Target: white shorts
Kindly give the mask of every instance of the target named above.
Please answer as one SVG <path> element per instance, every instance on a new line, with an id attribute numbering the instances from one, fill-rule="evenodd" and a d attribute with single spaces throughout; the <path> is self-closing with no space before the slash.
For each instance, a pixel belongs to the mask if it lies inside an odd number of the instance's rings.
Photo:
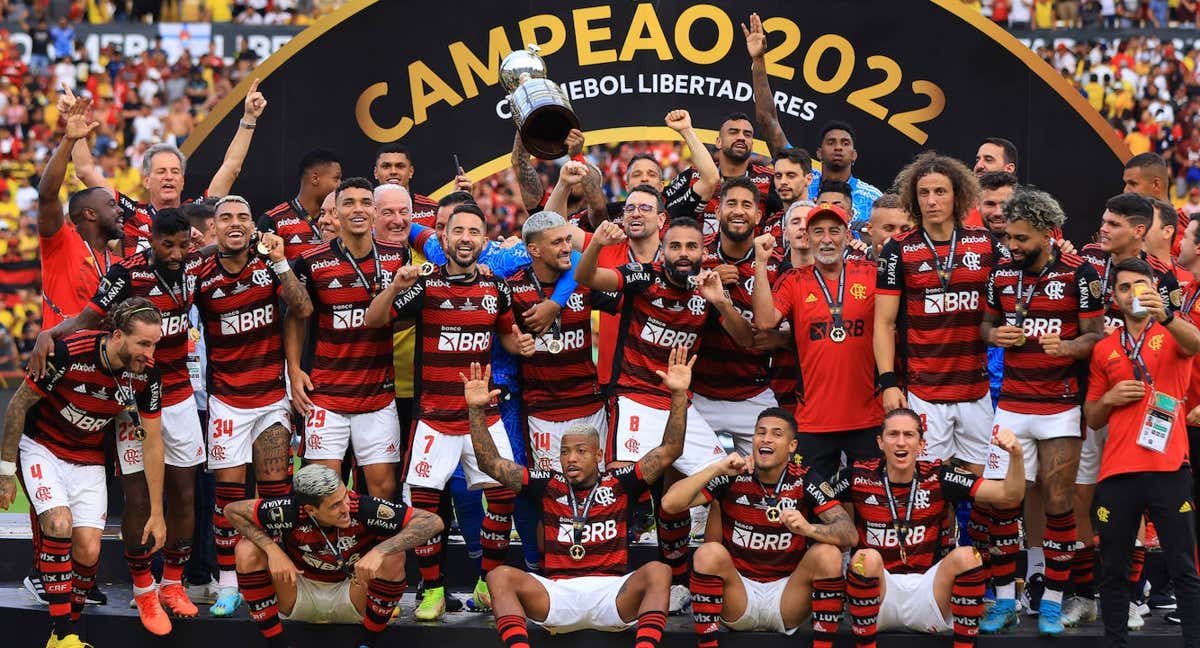
<path id="1" fill-rule="evenodd" d="M 622 396 L 617 399 L 616 411 L 615 444 L 616 449 L 614 461 L 635 462 L 660 445 L 670 411 L 652 408 Z M 694 406 L 689 406 L 687 414 L 687 427 L 682 455 L 673 463 L 674 467 L 687 476 L 694 475 L 710 465 L 724 459 L 726 454 L 715 434 Z"/>
<path id="2" fill-rule="evenodd" d="M 405 479 L 406 485 L 442 490 L 461 462 L 468 488 L 474 490 L 485 484 L 495 484 L 496 480 L 479 469 L 470 435 L 452 435 L 439 432 L 423 422 L 418 422 L 411 439 L 409 464 Z M 501 458 L 513 460 L 514 456 L 503 422 L 499 420 L 487 428 Z"/>
<path id="3" fill-rule="evenodd" d="M 297 590 L 295 603 L 291 613 L 278 615 L 283 619 L 319 624 L 361 624 L 362 616 L 356 609 L 350 596 L 351 580 L 347 578 L 339 582 L 331 583 L 313 580 L 301 575 L 296 578 Z"/>
<path id="4" fill-rule="evenodd" d="M 560 462 L 560 451 L 562 434 L 570 427 L 577 424 L 585 424 L 593 426 L 599 433 L 600 447 L 602 451 L 606 448 L 608 425 L 607 410 L 603 406 L 591 415 L 567 421 L 550 421 L 531 416 L 526 417 L 529 437 L 529 466 L 544 470 L 561 471 Z"/>
<path id="5" fill-rule="evenodd" d="M 71 511 L 72 527 L 104 529 L 107 511 L 107 494 L 105 470 L 103 465 L 81 465 L 65 461 L 55 456 L 51 450 L 27 436 L 22 435 L 19 444 L 18 460 L 27 497 L 35 512 L 39 515 L 54 508 L 65 507 Z"/>
<path id="6" fill-rule="evenodd" d="M 1038 442 L 1058 438 L 1080 438 L 1081 408 L 1075 407 L 1066 411 L 1050 415 L 1021 414 L 998 408 L 993 419 L 993 428 L 1010 429 L 1020 443 L 1023 451 L 1026 481 L 1036 481 L 1039 467 Z M 987 461 L 982 476 L 987 479 L 1004 479 L 1008 471 L 1009 454 L 990 442 Z"/>
<path id="7" fill-rule="evenodd" d="M 179 403 L 163 408 L 161 412 L 161 426 L 164 450 L 164 463 L 168 466 L 185 468 L 205 463 L 206 458 L 204 436 L 201 429 L 198 410 L 193 397 Z M 115 419 L 118 433 L 116 447 L 121 475 L 135 474 L 143 470 L 142 442 L 135 439 L 132 433 L 133 427 L 128 415 L 123 412 Z"/>
<path id="8" fill-rule="evenodd" d="M 778 406 L 775 392 L 768 388 L 751 398 L 741 401 L 714 400 L 695 394 L 693 400 L 693 407 L 714 432 L 726 432 L 732 437 L 736 451 L 743 456 L 750 456 L 753 451 L 753 437 L 758 415 L 766 409 Z M 691 421 L 689 417 L 689 429 Z"/>
<path id="9" fill-rule="evenodd" d="M 387 463 L 399 463 L 402 458 L 400 427 L 394 401 L 379 410 L 358 414 L 343 414 L 322 408 L 314 404 L 305 420 L 304 431 L 304 458 L 308 460 L 343 460 L 348 448 L 353 445 L 355 459 L 360 466 Z"/>
<path id="10" fill-rule="evenodd" d="M 907 394 L 909 407 L 922 417 L 925 425 L 925 450 L 920 460 L 948 459 L 957 458 L 964 462 L 981 465 L 986 462 L 991 436 L 993 413 L 990 395 L 985 393 L 979 400 L 954 403 L 932 403 L 924 401 L 910 392 Z"/>
<path id="11" fill-rule="evenodd" d="M 885 583 L 885 590 L 878 617 L 877 628 L 879 632 L 902 630 L 926 633 L 936 633 L 952 630 L 952 618 L 944 617 L 934 596 L 934 583 L 939 564 L 934 564 L 925 573 L 895 574 L 884 571 Z"/>
<path id="12" fill-rule="evenodd" d="M 722 621 L 726 626 L 735 631 L 769 631 L 792 635 L 798 627 L 785 628 L 781 612 L 782 597 L 790 577 L 786 577 L 768 582 L 755 581 L 738 574 L 747 595 L 747 606 L 743 615 L 734 622 Z"/>
<path id="13" fill-rule="evenodd" d="M 1107 425 L 1097 430 L 1087 428 L 1085 437 L 1082 445 L 1079 465 L 1075 482 L 1078 485 L 1094 485 L 1098 483 L 1103 448 L 1107 439 L 1108 431 Z"/>
<path id="14" fill-rule="evenodd" d="M 590 576 L 551 580 L 536 574 L 530 574 L 546 589 L 550 603 L 546 620 L 541 622 L 533 621 L 553 634 L 566 633 L 587 629 L 611 632 L 621 631 L 633 626 L 634 622 L 627 622 L 621 619 L 617 606 L 617 596 L 624 583 L 632 574 L 621 576 Z"/>
<path id="15" fill-rule="evenodd" d="M 209 419 L 208 424 L 208 468 L 212 470 L 240 466 L 253 463 L 253 444 L 268 427 L 278 423 L 291 433 L 291 402 L 286 397 L 274 403 L 253 410 L 236 408 L 224 402 L 214 395 L 208 398 Z"/>

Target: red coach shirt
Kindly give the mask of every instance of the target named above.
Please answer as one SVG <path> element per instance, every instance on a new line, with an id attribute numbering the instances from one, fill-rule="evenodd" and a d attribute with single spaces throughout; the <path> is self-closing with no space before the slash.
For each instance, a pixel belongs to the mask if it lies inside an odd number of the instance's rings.
<path id="1" fill-rule="evenodd" d="M 106 249 L 93 251 L 80 235 L 72 222 L 66 221 L 53 235 L 40 237 L 43 292 L 42 329 L 49 330 L 67 318 L 78 315 L 87 305 L 110 266 L 120 259 L 120 255 L 113 255 Z"/>

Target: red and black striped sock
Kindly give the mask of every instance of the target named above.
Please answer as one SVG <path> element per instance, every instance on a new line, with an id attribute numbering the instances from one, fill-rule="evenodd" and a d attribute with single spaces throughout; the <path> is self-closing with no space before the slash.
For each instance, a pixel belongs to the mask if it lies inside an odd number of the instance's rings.
<path id="1" fill-rule="evenodd" d="M 224 515 L 224 508 L 229 504 L 245 498 L 246 494 L 246 488 L 244 484 L 233 482 L 216 482 L 215 487 L 215 503 L 212 518 L 216 559 L 219 570 L 223 572 L 235 570 L 235 558 L 234 551 L 240 535 Z"/>
<path id="2" fill-rule="evenodd" d="M 180 584 L 182 580 L 183 570 L 191 555 L 192 549 L 190 540 L 176 542 L 174 547 L 164 547 L 162 551 L 163 557 L 163 569 L 161 581 L 162 585 Z"/>
<path id="3" fill-rule="evenodd" d="M 257 624 L 261 634 L 268 639 L 279 636 L 283 631 L 279 616 L 277 594 L 270 574 L 266 569 L 252 572 L 238 572 L 237 577 L 239 588 L 245 600 L 251 617 Z"/>
<path id="4" fill-rule="evenodd" d="M 847 605 L 851 620 L 851 628 L 859 648 L 875 648 L 877 623 L 881 600 L 880 577 L 868 577 L 860 575 L 851 568 L 846 577 L 846 593 Z"/>
<path id="5" fill-rule="evenodd" d="M 658 648 L 665 629 L 666 615 L 665 611 L 648 611 L 640 614 L 636 623 L 635 648 Z"/>
<path id="6" fill-rule="evenodd" d="M 1081 546 L 1077 545 L 1071 563 L 1071 579 L 1075 596 L 1091 599 L 1095 593 L 1094 585 L 1096 561 L 1095 546 Z"/>
<path id="7" fill-rule="evenodd" d="M 978 633 L 979 620 L 983 613 L 983 597 L 986 586 L 986 575 L 980 566 L 958 574 L 954 579 L 951 591 L 950 607 L 953 618 L 953 648 L 971 648 L 975 646 Z"/>
<path id="8" fill-rule="evenodd" d="M 154 580 L 151 570 L 151 564 L 153 553 L 149 552 L 146 547 L 140 547 L 135 550 L 126 549 L 125 557 L 131 574 L 135 595 L 154 588 Z"/>
<path id="9" fill-rule="evenodd" d="M 812 583 L 813 588 L 811 605 L 812 613 L 813 648 L 833 648 L 834 642 L 843 612 L 846 586 L 846 580 L 842 577 L 814 579 Z"/>
<path id="10" fill-rule="evenodd" d="M 484 495 L 486 500 L 485 511 L 480 534 L 480 542 L 482 550 L 481 578 L 485 578 L 489 572 L 505 563 L 510 543 L 513 513 L 515 504 L 515 494 L 507 488 L 500 486 L 484 489 Z"/>
<path id="11" fill-rule="evenodd" d="M 87 595 L 94 586 L 98 567 L 98 562 L 89 566 L 73 561 L 73 577 L 71 599 L 71 615 L 72 621 L 78 621 L 86 604 Z"/>
<path id="12" fill-rule="evenodd" d="M 1076 534 L 1076 525 L 1073 510 L 1067 510 L 1066 512 L 1054 514 L 1046 513 L 1046 526 L 1042 543 L 1045 559 L 1045 581 L 1047 600 L 1060 602 L 1071 576 Z"/>
<path id="13" fill-rule="evenodd" d="M 989 578 L 991 577 L 991 558 L 990 554 L 991 528 L 993 523 L 989 508 L 982 506 L 977 502 L 972 502 L 967 528 L 969 537 L 972 545 L 979 552 L 986 572 Z"/>
<path id="14" fill-rule="evenodd" d="M 424 588 L 429 589 L 441 587 L 443 582 L 440 566 L 440 556 L 443 550 L 444 532 L 440 532 L 428 540 L 424 545 L 416 547 L 414 551 L 417 561 Z M 410 496 L 413 507 L 437 515 L 441 498 L 441 491 L 423 487 L 412 486 Z"/>
<path id="15" fill-rule="evenodd" d="M 292 483 L 290 479 L 284 479 L 282 480 L 264 480 L 258 481 L 256 485 L 259 496 L 265 499 L 270 498 L 284 497 L 291 493 Z"/>
<path id="16" fill-rule="evenodd" d="M 1013 585 L 1015 581 L 1017 562 L 1021 548 L 1021 524 L 1023 513 L 1021 508 L 1009 509 L 990 508 L 985 510 L 990 514 L 991 522 L 989 528 L 990 546 L 986 549 L 992 551 L 990 575 L 996 588 Z M 998 590 L 997 597 L 1001 598 Z M 980 550 L 981 556 L 984 550 Z"/>
<path id="17" fill-rule="evenodd" d="M 723 607 L 724 582 L 720 577 L 701 573 L 693 570 L 690 577 L 690 589 L 692 596 L 692 611 L 698 648 L 717 648 L 721 614 Z"/>
<path id="18" fill-rule="evenodd" d="M 689 511 L 685 509 L 682 513 L 672 514 L 662 511 L 661 506 L 656 506 L 657 522 L 657 538 L 659 547 L 660 559 L 671 567 L 673 584 L 687 584 L 687 579 L 689 552 L 689 536 L 691 528 L 691 517 Z"/>
<path id="19" fill-rule="evenodd" d="M 502 642 L 506 648 L 530 648 L 525 617 L 518 615 L 507 615 L 496 618 L 496 626 Z"/>
<path id="20" fill-rule="evenodd" d="M 368 582 L 366 605 L 363 618 L 363 627 L 371 638 L 375 637 L 385 629 L 397 604 L 407 587 L 406 580 L 393 581 L 376 578 Z"/>
<path id="21" fill-rule="evenodd" d="M 41 537 L 38 566 L 41 573 L 50 615 L 55 632 L 60 638 L 75 632 L 71 619 L 71 600 L 73 580 L 71 552 L 72 542 L 70 537 L 63 538 L 51 536 L 43 533 Z"/>

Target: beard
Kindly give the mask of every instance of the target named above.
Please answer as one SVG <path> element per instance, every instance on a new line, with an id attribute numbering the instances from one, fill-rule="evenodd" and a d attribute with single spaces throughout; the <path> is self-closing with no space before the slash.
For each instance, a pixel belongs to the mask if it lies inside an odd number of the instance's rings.
<path id="1" fill-rule="evenodd" d="M 736 162 L 742 162 L 749 159 L 752 151 L 748 148 L 740 152 L 736 151 L 731 147 L 721 149 L 721 152 L 724 157 Z"/>
<path id="2" fill-rule="evenodd" d="M 1023 270 L 1029 270 L 1040 261 L 1044 258 L 1048 256 L 1043 250 L 1039 249 L 1033 254 L 1026 254 L 1020 263 Z"/>
<path id="3" fill-rule="evenodd" d="M 745 232 L 735 232 L 731 230 L 726 222 L 721 222 L 720 229 L 722 234 L 735 242 L 744 242 L 753 236 L 754 232 L 754 227 L 749 227 Z"/>
<path id="4" fill-rule="evenodd" d="M 665 271 L 672 281 L 681 286 L 688 286 L 688 278 L 699 274 L 700 265 L 694 262 L 689 269 L 683 270 L 679 269 L 673 262 L 665 267 Z"/>

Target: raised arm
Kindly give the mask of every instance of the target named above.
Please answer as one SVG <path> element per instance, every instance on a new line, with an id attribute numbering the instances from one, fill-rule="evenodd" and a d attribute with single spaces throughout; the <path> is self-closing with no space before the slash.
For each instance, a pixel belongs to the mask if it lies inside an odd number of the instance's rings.
<path id="1" fill-rule="evenodd" d="M 459 374 L 464 384 L 464 394 L 468 407 L 471 438 L 479 469 L 513 492 L 519 492 L 524 486 L 525 468 L 510 460 L 501 457 L 491 437 L 488 427 L 486 408 L 500 394 L 500 390 L 490 390 L 491 366 L 487 365 L 482 367 L 479 363 L 472 363 L 469 378 L 461 373 Z"/>
<path id="2" fill-rule="evenodd" d="M 692 163 L 699 175 L 697 180 L 692 186 L 692 190 L 704 201 L 711 199 L 720 186 L 721 180 L 719 170 L 714 160 L 693 129 L 690 115 L 687 110 L 678 109 L 670 111 L 665 117 L 665 121 L 668 127 L 680 134 L 691 152 Z"/>
<path id="3" fill-rule="evenodd" d="M 775 246 L 775 237 L 768 233 L 756 237 L 754 241 L 755 262 L 754 266 L 755 278 L 751 297 L 754 314 L 754 322 L 759 330 L 774 330 L 785 315 L 775 308 L 774 300 L 767 267 L 768 262 Z"/>
<path id="4" fill-rule="evenodd" d="M 721 325 L 730 336 L 740 345 L 745 348 L 751 348 L 754 343 L 753 331 L 749 323 L 735 306 L 721 283 L 720 275 L 713 270 L 703 270 L 697 278 L 698 284 L 702 296 L 716 308 L 721 317 Z"/>
<path id="5" fill-rule="evenodd" d="M 752 83 L 755 105 L 755 118 L 760 131 L 760 137 L 765 141 L 772 156 L 777 155 L 789 147 L 788 140 L 781 127 L 769 82 L 764 58 L 767 47 L 766 39 L 761 20 L 757 13 L 751 13 L 749 28 L 743 23 L 742 28 L 746 39 L 748 52 L 752 60 Z"/>
<path id="6" fill-rule="evenodd" d="M 975 493 L 975 501 L 985 505 L 1006 509 L 1017 508 L 1024 497 L 1026 486 L 1023 451 L 1012 430 L 1005 429 L 997 432 L 993 439 L 996 445 L 1010 454 L 1007 473 L 1003 481 L 984 479 Z"/>
<path id="7" fill-rule="evenodd" d="M 311 299 L 305 286 L 300 283 L 287 260 L 285 254 L 285 246 L 283 240 L 276 234 L 269 232 L 262 232 L 259 240 L 268 247 L 270 263 L 280 282 L 279 292 L 287 308 L 287 312 L 298 318 L 309 318 L 313 310 Z"/>
<path id="8" fill-rule="evenodd" d="M 574 186 L 583 182 L 589 173 L 589 165 L 578 161 L 570 160 L 560 169 L 558 180 L 547 199 L 544 210 L 555 212 L 566 217 L 568 208 L 567 204 L 571 192 Z"/>
<path id="9" fill-rule="evenodd" d="M 223 196 L 228 194 L 233 184 L 239 175 L 250 145 L 257 120 L 263 112 L 268 102 L 258 90 L 260 80 L 256 78 L 252 83 L 244 102 L 244 112 L 236 132 L 226 152 L 222 163 L 214 175 L 207 189 L 207 194 L 213 196 Z"/>
<path id="10" fill-rule="evenodd" d="M 612 269 L 598 267 L 598 257 L 602 248 L 623 241 L 626 237 L 620 226 L 610 221 L 604 221 L 597 229 L 575 268 L 575 278 L 578 283 L 587 286 L 591 289 L 610 292 L 620 289 L 620 275 Z"/>
<path id="11" fill-rule="evenodd" d="M 87 99 L 75 101 L 66 114 L 66 126 L 63 138 L 46 165 L 38 185 L 38 232 L 41 237 L 48 238 L 57 232 L 64 224 L 64 210 L 59 195 L 66 173 L 72 150 L 78 142 L 83 142 L 86 149 L 86 139 L 99 125 L 98 121 L 89 122 L 86 113 L 90 103 Z"/>
<path id="12" fill-rule="evenodd" d="M 666 470 L 683 453 L 683 443 L 687 425 L 688 391 L 692 376 L 692 367 L 697 359 L 694 355 L 688 360 L 688 347 L 678 346 L 670 352 L 667 371 L 656 370 L 656 373 L 671 393 L 671 403 L 669 415 L 660 445 L 645 455 L 638 463 L 640 473 L 646 483 L 654 483 Z"/>
<path id="13" fill-rule="evenodd" d="M 837 546 L 844 550 L 853 546 L 858 541 L 857 533 L 850 516 L 842 506 L 834 505 L 818 515 L 822 523 L 814 524 L 805 518 L 800 511 L 794 509 L 784 510 L 780 523 L 794 533 L 805 536 L 815 541 Z"/>
<path id="14" fill-rule="evenodd" d="M 365 324 L 369 327 L 382 327 L 392 321 L 391 309 L 394 302 L 401 293 L 413 287 L 419 277 L 419 270 L 416 266 L 407 265 L 400 268 L 394 273 L 393 280 L 377 295 L 372 299 L 365 316 Z"/>
<path id="15" fill-rule="evenodd" d="M 544 196 L 544 189 L 539 174 L 531 162 L 530 155 L 521 141 L 519 131 L 514 137 L 511 161 L 517 180 L 523 203 L 527 211 L 532 212 L 540 205 Z"/>

